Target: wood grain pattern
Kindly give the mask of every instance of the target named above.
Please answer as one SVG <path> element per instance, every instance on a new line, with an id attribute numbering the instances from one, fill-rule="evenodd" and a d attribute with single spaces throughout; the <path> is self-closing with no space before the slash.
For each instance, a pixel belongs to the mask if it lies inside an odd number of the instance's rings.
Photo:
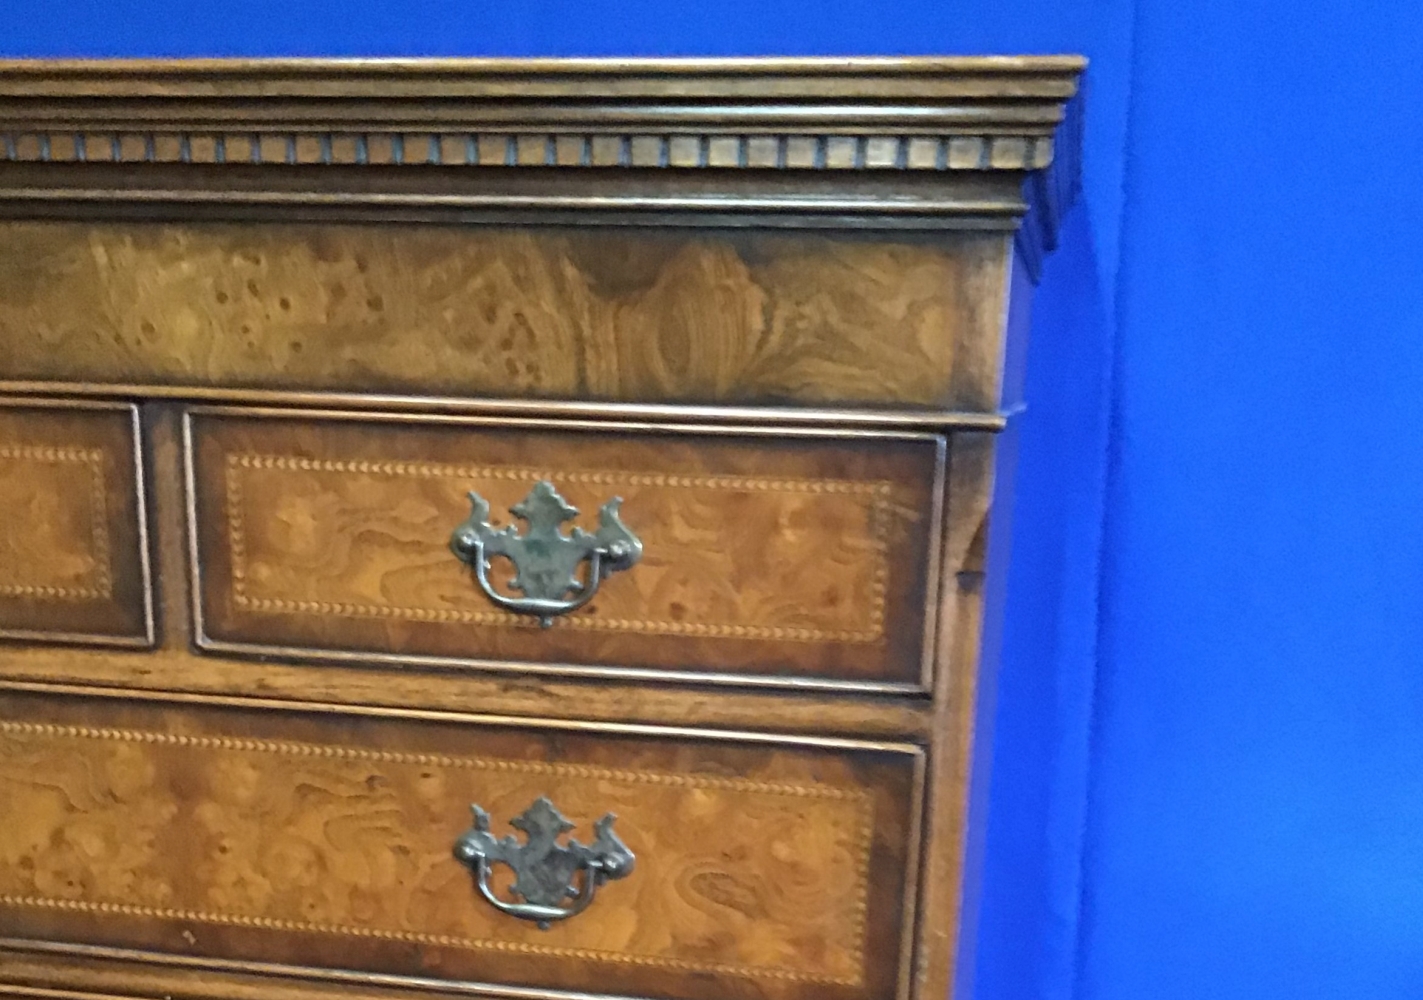
<path id="1" fill-rule="evenodd" d="M 0 909 L 21 936 L 94 941 L 184 953 L 453 978 L 586 988 L 590 974 L 617 990 L 675 997 L 865 997 L 894 995 L 918 756 L 906 751 L 741 746 L 717 741 L 654 739 L 351 719 L 341 722 L 238 712 L 109 705 L 11 696 L 0 701 L 0 811 L 10 818 L 0 836 Z M 544 931 L 499 913 L 476 897 L 467 873 L 449 854 L 475 801 L 507 820 L 539 794 L 549 794 L 582 828 L 610 809 L 639 866 L 626 881 L 605 886 L 588 913 Z"/>
<path id="2" fill-rule="evenodd" d="M 77 404 L 67 406 L 19 405 L 17 400 L 0 400 L 0 549 L 0 635 L 78 641 L 150 641 L 146 545 L 135 463 L 135 416 L 131 407 Z"/>
<path id="3" fill-rule="evenodd" d="M 289 565 L 293 543 L 301 544 L 304 556 L 320 558 L 313 550 L 350 546 L 340 527 L 358 520 L 353 532 L 403 534 L 389 523 L 389 511 L 421 493 L 424 481 L 451 481 L 455 489 L 470 487 L 503 506 L 499 524 L 515 521 L 508 512 L 539 480 L 556 480 L 561 488 L 593 495 L 601 489 L 635 497 L 643 520 L 686 526 L 684 539 L 660 539 L 655 567 L 664 574 L 659 580 L 646 568 L 638 576 L 645 603 L 661 606 L 649 615 L 562 618 L 568 628 L 645 634 L 872 644 L 884 637 L 886 582 L 890 572 L 886 539 L 894 483 L 606 471 L 566 471 L 558 467 L 480 466 L 433 462 L 349 461 L 245 453 L 227 455 L 225 504 L 232 571 L 232 601 L 239 610 L 525 627 L 534 627 L 534 620 L 485 605 L 477 610 L 451 608 L 445 595 L 404 603 L 362 593 L 353 574 L 330 572 L 328 580 L 314 580 L 308 568 Z M 776 535 L 765 540 L 756 574 L 734 561 L 747 550 L 727 548 L 724 542 L 759 521 L 798 525 L 820 537 L 796 550 L 780 550 Z M 843 575 L 847 599 L 837 593 L 819 608 L 799 586 L 821 582 Z M 256 498 L 281 498 L 282 509 L 255 524 L 246 520 Z M 704 607 L 721 597 L 723 621 L 691 620 L 677 609 Z M 327 589 L 335 580 L 353 587 L 342 595 Z M 746 586 L 732 588 L 721 581 L 745 575 Z M 677 541 L 690 542 L 696 556 L 674 546 Z M 616 603 L 610 583 L 603 609 Z M 329 527 L 318 523 L 320 513 L 333 515 Z M 382 568 L 380 590 L 389 593 Z M 365 561 L 347 548 L 351 561 Z"/>
<path id="4" fill-rule="evenodd" d="M 145 403 L 144 435 L 150 459 L 160 648 L 146 651 L 0 646 L 0 685 L 61 686 L 76 693 L 108 692 L 111 697 L 165 697 L 196 705 L 236 697 L 262 697 L 291 708 L 317 703 L 336 708 L 478 713 L 539 719 L 584 720 L 927 742 L 933 732 L 931 704 L 921 696 L 773 690 L 603 680 L 535 675 L 529 672 L 413 671 L 403 664 L 325 663 L 317 670 L 306 664 L 267 660 L 256 670 L 251 662 L 213 655 L 196 655 L 192 647 L 180 409 L 171 403 Z"/>
<path id="5" fill-rule="evenodd" d="M 68 689 L 89 694 L 105 691 L 199 703 L 236 697 L 262 697 L 289 708 L 315 704 L 359 711 L 420 710 L 462 713 L 476 711 L 505 716 L 750 730 L 773 728 L 780 733 L 926 741 L 934 734 L 931 706 L 921 695 L 798 691 L 793 697 L 778 689 L 765 690 L 537 676 L 524 672 L 416 672 L 399 665 L 323 663 L 319 671 L 300 663 L 264 662 L 258 671 L 247 661 L 192 653 L 182 632 L 170 638 L 171 649 L 132 651 L 0 647 L 0 688 Z"/>
<path id="6" fill-rule="evenodd" d="M 106 601 L 112 597 L 112 571 L 106 497 L 107 487 L 105 456 L 103 450 L 32 445 L 0 445 L 0 508 L 8 513 L 0 539 L 0 597 L 21 597 L 60 601 Z"/>
<path id="7" fill-rule="evenodd" d="M 415 990 L 387 977 L 314 968 L 292 969 L 261 963 L 205 959 L 101 947 L 0 937 L 0 997 L 34 1000 L 100 1000 L 117 997 L 246 1000 L 409 1000 L 413 996 L 451 1000 L 463 997 L 509 997 L 507 988 L 421 981 Z"/>
<path id="8" fill-rule="evenodd" d="M 904 239 L 637 231 L 629 233 L 393 226 L 103 225 L 5 222 L 0 230 L 0 371 L 11 379 L 253 386 L 270 388 L 636 401 L 907 405 L 975 409 L 995 408 L 1006 239 L 1000 236 L 967 234 Z"/>
<path id="9" fill-rule="evenodd" d="M 935 488 L 941 473 L 940 441 L 932 436 L 836 439 L 545 431 L 433 421 L 390 423 L 243 416 L 195 418 L 196 511 L 206 636 L 222 642 L 358 650 L 387 654 L 713 673 L 748 673 L 916 684 L 921 674 L 930 540 L 935 530 Z M 590 605 L 543 631 L 534 619 L 495 609 L 449 549 L 449 534 L 468 514 L 470 489 L 486 497 L 502 522 L 538 479 L 551 480 L 588 517 L 610 496 L 623 496 L 623 517 L 645 544 L 642 563 L 608 579 Z"/>

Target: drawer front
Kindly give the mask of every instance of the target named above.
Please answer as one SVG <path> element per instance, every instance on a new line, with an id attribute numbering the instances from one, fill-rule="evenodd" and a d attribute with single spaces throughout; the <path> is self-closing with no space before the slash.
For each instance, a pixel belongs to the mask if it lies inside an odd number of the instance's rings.
<path id="1" fill-rule="evenodd" d="M 76 403 L 36 404 L 0 400 L 0 637 L 108 644 L 151 644 L 153 632 L 142 478 L 139 471 L 137 411 L 132 406 Z"/>
<path id="2" fill-rule="evenodd" d="M 201 646 L 297 658 L 390 658 L 402 664 L 475 664 L 519 669 L 613 672 L 749 683 L 819 684 L 914 690 L 923 684 L 944 442 L 935 436 L 775 437 L 750 433 L 680 433 L 429 419 L 378 422 L 278 412 L 199 411 L 189 423 Z M 573 523 L 594 533 L 602 504 L 621 496 L 619 518 L 643 545 L 640 562 L 603 578 L 586 606 L 541 621 L 497 606 L 451 547 L 452 533 L 471 516 L 470 490 L 489 503 L 488 519 L 535 534 L 508 513 L 543 480 L 582 512 Z M 536 558 L 526 553 L 489 558 L 490 589 L 517 597 L 506 581 Z"/>
<path id="3" fill-rule="evenodd" d="M 936 233 L 932 239 L 601 227 L 593 230 L 386 225 L 187 225 L 6 222 L 0 225 L 0 370 L 7 378 L 302 390 L 651 402 L 897 405 L 973 409 L 996 408 L 1007 247 L 1002 233 Z"/>
<path id="4" fill-rule="evenodd" d="M 9 694 L 0 698 L 0 909 L 7 937 L 137 949 L 200 961 L 244 961 L 436 979 L 673 998 L 890 998 L 903 994 L 918 809 L 920 757 L 911 747 L 832 743 L 803 745 L 701 734 L 611 731 L 259 711 Z M 451 849 L 471 825 L 471 803 L 487 809 L 495 836 L 539 834 L 537 821 L 518 832 L 509 825 L 542 795 L 552 801 L 584 845 L 594 841 L 593 822 L 614 812 L 612 831 L 636 860 L 630 873 L 600 885 L 584 911 L 543 928 L 488 903 Z M 508 869 L 496 864 L 491 892 L 510 902 Z"/>

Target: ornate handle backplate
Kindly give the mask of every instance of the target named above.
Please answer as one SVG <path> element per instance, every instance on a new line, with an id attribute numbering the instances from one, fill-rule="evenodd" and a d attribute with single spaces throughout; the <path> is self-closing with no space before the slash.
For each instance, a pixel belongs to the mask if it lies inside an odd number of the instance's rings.
<path id="1" fill-rule="evenodd" d="M 488 902 L 506 914 L 536 922 L 541 929 L 582 912 L 592 903 L 598 887 L 606 881 L 624 878 L 632 872 L 636 859 L 611 829 L 616 816 L 608 814 L 594 824 L 595 840 L 588 847 L 573 839 L 559 845 L 558 838 L 574 829 L 547 797 L 541 797 L 509 824 L 527 836 L 523 845 L 513 835 L 497 840 L 490 831 L 490 815 L 477 805 L 472 806 L 474 825 L 455 843 L 454 856 L 472 871 L 478 890 Z M 501 863 L 514 870 L 515 880 L 510 891 L 524 901 L 514 902 L 499 898 L 490 885 L 491 865 Z"/>
<path id="2" fill-rule="evenodd" d="M 591 601 L 606 575 L 631 567 L 641 559 L 643 544 L 620 520 L 621 497 L 610 498 L 599 510 L 599 527 L 593 535 L 577 527 L 565 536 L 560 527 L 579 514 L 547 481 L 538 481 L 524 500 L 509 509 L 527 525 L 522 534 L 512 525 L 496 530 L 489 522 L 490 504 L 477 493 L 470 491 L 471 515 L 453 534 L 450 547 L 460 559 L 470 565 L 482 590 L 494 604 L 511 611 L 537 616 L 544 627 L 551 626 L 554 616 L 568 613 Z M 490 559 L 503 555 L 512 562 L 517 573 L 508 584 L 525 596 L 515 597 L 500 592 L 490 582 Z M 579 567 L 587 563 L 586 578 L 579 580 Z"/>

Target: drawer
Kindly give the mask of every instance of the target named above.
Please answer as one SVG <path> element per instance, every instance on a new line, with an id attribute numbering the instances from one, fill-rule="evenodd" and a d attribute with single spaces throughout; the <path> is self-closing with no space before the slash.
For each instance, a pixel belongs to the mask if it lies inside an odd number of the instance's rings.
<path id="1" fill-rule="evenodd" d="M 17 639 L 129 645 L 151 645 L 153 629 L 145 515 L 138 448 L 139 428 L 136 409 L 130 405 L 74 402 L 0 401 L 0 636 Z"/>
<path id="2" fill-rule="evenodd" d="M 7 693 L 0 698 L 0 915 L 7 938 L 124 948 L 217 968 L 250 961 L 274 972 L 327 969 L 400 977 L 697 1000 L 849 1000 L 903 996 L 912 911 L 921 757 L 913 747 L 645 729 L 280 711 Z M 525 905 L 510 889 L 514 864 L 521 884 L 549 889 L 582 884 L 569 836 L 609 858 L 612 839 L 635 860 L 595 888 L 584 910 L 546 925 L 495 908 L 452 848 L 472 830 L 471 804 L 487 809 L 493 836 L 514 838 L 487 874 L 489 895 L 507 905 Z M 616 816 L 597 837 L 593 825 L 610 812 Z M 567 823 L 544 807 L 529 808 L 545 796 Z"/>
<path id="3" fill-rule="evenodd" d="M 864 432 L 845 436 L 704 429 L 435 418 L 376 420 L 353 415 L 219 409 L 194 411 L 187 422 L 200 647 L 217 651 L 301 659 L 383 660 L 410 666 L 470 666 L 744 683 L 919 690 L 925 679 L 946 446 L 940 435 Z M 529 597 L 508 584 L 514 573 L 537 575 L 549 550 L 573 559 L 570 529 L 600 538 L 604 533 L 642 545 L 638 561 L 579 591 L 555 589 L 562 607 L 588 597 L 576 610 L 544 617 L 508 610 L 495 601 Z M 484 585 L 475 571 L 481 559 L 457 557 L 451 538 L 472 516 L 471 491 L 486 503 L 489 528 L 523 532 L 505 555 L 488 555 Z M 537 502 L 546 483 L 582 513 L 572 518 L 545 492 L 541 511 L 523 523 L 509 513 L 523 501 Z M 576 564 L 573 576 L 586 585 L 592 559 Z"/>
<path id="4" fill-rule="evenodd" d="M 690 230 L 663 227 L 521 228 L 420 225 L 181 224 L 10 221 L 0 223 L 0 370 L 7 378 L 65 382 L 116 381 L 147 385 L 636 402 L 893 406 L 982 409 L 996 407 L 1008 245 L 1001 233 L 936 232 L 932 237 Z"/>

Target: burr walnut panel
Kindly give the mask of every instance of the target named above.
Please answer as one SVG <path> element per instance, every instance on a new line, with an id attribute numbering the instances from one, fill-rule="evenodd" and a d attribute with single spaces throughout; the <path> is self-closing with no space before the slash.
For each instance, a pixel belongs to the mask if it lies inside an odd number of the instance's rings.
<path id="1" fill-rule="evenodd" d="M 132 407 L 83 404 L 29 407 L 0 399 L 0 587 L 0 636 L 141 645 L 151 640 L 146 544 L 136 456 L 137 415 Z"/>
<path id="2" fill-rule="evenodd" d="M 523 229 L 340 225 L 98 224 L 9 222 L 0 225 L 0 371 L 9 379 L 207 386 L 624 401 L 897 405 L 989 409 L 996 407 L 1007 238 L 963 232 L 929 237 L 829 236 L 726 231 Z"/>
<path id="3" fill-rule="evenodd" d="M 213 648 L 304 656 L 388 657 L 399 663 L 433 660 L 517 663 L 518 669 L 643 670 L 687 677 L 912 686 L 921 685 L 945 444 L 937 435 L 771 436 L 742 431 L 685 433 L 431 418 L 396 422 L 240 411 L 198 411 L 191 424 L 195 535 L 199 566 L 202 643 Z M 591 529 L 596 508 L 615 495 L 623 497 L 622 518 L 645 545 L 640 563 L 606 578 L 590 604 L 540 629 L 537 619 L 496 608 L 450 549 L 450 534 L 469 516 L 471 489 L 486 497 L 497 520 L 514 521 L 506 511 L 545 479 L 582 511 L 580 523 Z"/>
<path id="4" fill-rule="evenodd" d="M 903 984 L 902 942 L 909 920 L 920 756 L 910 747 L 847 744 L 794 746 L 681 735 L 594 733 L 541 727 L 311 715 L 8 694 L 0 702 L 0 909 L 8 937 L 91 943 L 204 958 L 701 1000 L 894 997 Z M 592 821 L 613 810 L 617 832 L 638 860 L 631 876 L 601 887 L 587 912 L 544 929 L 497 911 L 480 897 L 451 851 L 477 802 L 492 813 L 496 835 L 538 795 L 552 797 L 586 842 Z"/>

